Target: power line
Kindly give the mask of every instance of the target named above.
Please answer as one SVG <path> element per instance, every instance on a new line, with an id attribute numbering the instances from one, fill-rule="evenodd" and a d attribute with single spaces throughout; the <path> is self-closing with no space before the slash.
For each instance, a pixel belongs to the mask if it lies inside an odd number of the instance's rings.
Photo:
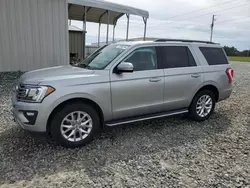
<path id="1" fill-rule="evenodd" d="M 225 9 L 220 10 L 215 12 L 212 12 L 196 16 L 183 19 L 179 21 L 174 21 L 176 22 L 180 22 L 184 20 L 187 20 L 192 18 L 196 18 L 207 15 L 211 15 L 211 14 L 225 11 L 236 8 L 244 6 L 250 4 L 248 3 L 246 4 L 241 5 L 233 7 L 232 7 Z M 163 23 L 148 27 L 149 28 L 155 27 L 160 25 L 169 24 L 169 22 L 165 23 Z"/>
<path id="2" fill-rule="evenodd" d="M 218 27 L 219 26 L 220 26 L 220 25 L 230 21 L 238 20 L 243 19 L 250 18 L 250 17 L 240 17 L 242 18 L 238 18 L 229 20 L 227 20 L 219 22 L 216 22 Z M 195 25 L 198 26 L 205 26 L 208 24 L 197 24 L 199 25 Z M 162 32 L 157 33 L 159 32 L 155 33 L 158 34 L 162 34 Z M 219 25 L 218 24 L 219 23 Z"/>
<path id="3" fill-rule="evenodd" d="M 224 20 L 224 21 L 217 22 L 217 24 L 220 23 L 224 23 L 232 21 L 241 19 L 250 18 L 250 17 L 249 17 L 245 16 L 247 17 L 242 17 L 228 20 Z"/>
<path id="4" fill-rule="evenodd" d="M 176 22 L 180 22 L 184 20 L 187 20 L 193 18 L 197 18 L 202 16 L 214 14 L 212 12 L 210 13 L 208 13 L 196 16 L 187 18 L 184 19 L 179 21 L 174 21 Z M 228 9 L 223 9 L 219 11 L 213 12 L 216 13 L 221 12 L 232 9 L 247 5 L 250 3 L 246 3 L 248 4 L 245 4 L 233 7 L 227 8 Z M 165 24 L 169 24 L 169 22 L 165 23 L 159 24 L 156 24 L 158 25 L 147 27 L 150 28 L 160 25 Z"/>
<path id="5" fill-rule="evenodd" d="M 194 11 L 188 12 L 181 14 L 177 15 L 167 18 L 168 19 L 169 19 L 181 16 L 189 14 L 196 12 L 197 12 L 208 9 L 215 7 L 219 5 L 225 4 L 228 3 L 235 1 L 236 1 L 238 0 L 233 0 L 231 1 L 224 2 L 222 3 L 216 4 L 212 6 L 200 9 Z"/>
<path id="6" fill-rule="evenodd" d="M 219 26 L 222 24 L 223 24 L 230 21 L 238 20 L 243 19 L 250 18 L 250 17 L 240 17 L 242 18 L 237 18 L 228 20 L 220 21 L 220 22 L 216 22 L 218 26 Z M 198 26 L 205 26 L 208 24 L 197 24 L 199 25 L 195 25 Z M 159 32 L 159 34 L 161 33 L 163 32 Z M 219 23 L 219 25 L 218 24 Z"/>

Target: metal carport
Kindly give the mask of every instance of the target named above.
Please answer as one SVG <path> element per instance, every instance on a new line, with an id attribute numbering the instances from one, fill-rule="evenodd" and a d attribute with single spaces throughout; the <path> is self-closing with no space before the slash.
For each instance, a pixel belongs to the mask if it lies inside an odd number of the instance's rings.
<path id="1" fill-rule="evenodd" d="M 109 25 L 113 25 L 113 42 L 114 40 L 115 34 L 115 30 L 118 19 L 122 17 L 124 15 L 126 15 L 127 19 L 127 27 L 126 40 L 128 40 L 129 27 L 129 23 L 130 15 L 136 15 L 142 17 L 144 24 L 144 39 L 145 41 L 146 34 L 147 20 L 149 17 L 149 12 L 144 10 L 139 9 L 127 6 L 100 0 L 68 0 L 68 19 L 70 20 L 74 20 L 83 21 L 83 50 L 85 50 L 85 44 L 86 26 L 86 22 L 90 22 L 99 23 L 98 38 L 98 46 L 100 46 L 100 32 L 101 24 L 107 24 L 107 30 L 106 43 L 108 43 L 109 38 Z M 85 52 L 82 53 L 85 54 Z"/>
<path id="2" fill-rule="evenodd" d="M 84 37 L 86 30 L 86 22 L 93 22 L 101 24 L 108 24 L 107 28 L 109 29 L 109 25 L 113 25 L 115 27 L 119 18 L 124 15 L 137 15 L 143 17 L 145 24 L 145 31 L 144 36 L 146 33 L 146 22 L 149 16 L 148 12 L 139 9 L 99 0 L 14 0 L 0 0 L 0 23 L 1 27 L 0 32 L 0 72 L 17 71 L 27 71 L 55 66 L 65 65 L 69 63 L 69 42 L 68 19 L 84 21 Z M 86 42 L 83 37 L 80 42 L 83 47 Z M 84 52 L 84 47 L 80 49 Z M 129 27 L 129 18 L 128 20 L 128 29 Z M 99 43 L 100 41 L 100 33 L 99 35 Z"/>

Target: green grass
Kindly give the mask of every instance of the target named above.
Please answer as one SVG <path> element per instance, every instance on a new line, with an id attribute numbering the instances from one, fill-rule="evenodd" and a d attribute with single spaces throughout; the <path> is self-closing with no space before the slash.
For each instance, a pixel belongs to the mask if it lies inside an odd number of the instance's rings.
<path id="1" fill-rule="evenodd" d="M 239 61 L 246 62 L 250 62 L 250 57 L 246 57 L 234 56 L 228 56 L 229 61 Z"/>

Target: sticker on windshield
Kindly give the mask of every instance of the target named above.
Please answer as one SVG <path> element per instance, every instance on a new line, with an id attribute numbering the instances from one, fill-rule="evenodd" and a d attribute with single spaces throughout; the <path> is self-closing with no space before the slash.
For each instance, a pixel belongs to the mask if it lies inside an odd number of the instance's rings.
<path id="1" fill-rule="evenodd" d="M 119 48 L 124 50 L 128 48 L 130 46 L 126 45 L 117 45 L 116 48 Z"/>

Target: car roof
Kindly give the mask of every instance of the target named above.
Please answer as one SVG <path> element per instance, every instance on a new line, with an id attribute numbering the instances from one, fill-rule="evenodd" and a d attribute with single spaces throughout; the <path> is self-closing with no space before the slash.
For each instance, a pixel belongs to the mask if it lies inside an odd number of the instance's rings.
<path id="1" fill-rule="evenodd" d="M 143 44 L 149 43 L 153 43 L 153 41 L 122 41 L 114 43 L 115 44 L 126 45 L 130 45 L 130 46 L 134 45 Z"/>
<path id="2" fill-rule="evenodd" d="M 187 41 L 189 40 L 181 41 L 176 40 L 172 41 L 123 41 L 114 43 L 112 44 L 121 45 L 137 46 L 149 44 L 152 45 L 162 45 L 166 44 L 181 45 L 189 45 L 203 47 L 219 47 L 221 48 L 220 44 L 216 43 L 212 43 L 205 41 Z"/>

